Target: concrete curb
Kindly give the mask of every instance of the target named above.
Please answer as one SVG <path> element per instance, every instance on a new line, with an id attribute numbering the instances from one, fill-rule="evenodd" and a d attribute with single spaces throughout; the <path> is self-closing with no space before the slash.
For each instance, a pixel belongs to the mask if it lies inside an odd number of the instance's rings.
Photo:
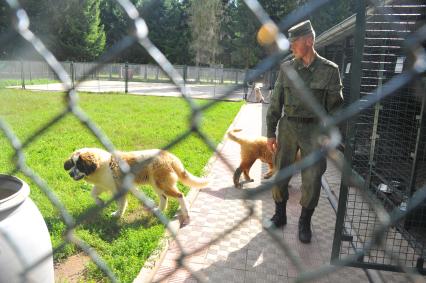
<path id="1" fill-rule="evenodd" d="M 174 239 L 168 228 L 165 233 L 165 236 L 161 239 L 158 247 L 151 255 L 147 260 L 138 275 L 134 280 L 133 283 L 148 283 L 152 281 L 158 269 L 161 265 L 168 250 L 170 244 Z M 206 165 L 203 170 L 205 176 L 209 175 L 214 162 L 218 159 L 217 154 L 221 152 L 225 144 L 229 141 L 226 133 L 235 127 L 235 125 L 239 120 L 245 107 L 248 105 L 244 104 L 227 130 L 222 140 L 218 145 L 216 149 L 216 153 L 209 159 Z M 191 208 L 193 203 L 197 197 L 200 189 L 191 188 L 186 197 L 188 203 L 189 209 Z M 170 229 L 175 232 L 176 236 L 178 233 L 180 228 L 180 224 L 176 214 L 171 222 L 170 220 Z"/>

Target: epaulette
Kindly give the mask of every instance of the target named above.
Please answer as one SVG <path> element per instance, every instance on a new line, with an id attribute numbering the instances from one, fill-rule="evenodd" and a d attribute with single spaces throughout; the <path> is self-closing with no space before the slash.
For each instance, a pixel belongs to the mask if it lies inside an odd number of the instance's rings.
<path id="1" fill-rule="evenodd" d="M 294 65 L 295 59 L 290 59 L 292 60 L 287 60 L 282 62 L 281 65 L 282 66 L 290 66 Z"/>
<path id="2" fill-rule="evenodd" d="M 338 68 L 338 65 L 335 63 L 329 60 L 322 57 L 319 57 L 321 60 L 323 64 L 328 65 L 334 68 Z"/>

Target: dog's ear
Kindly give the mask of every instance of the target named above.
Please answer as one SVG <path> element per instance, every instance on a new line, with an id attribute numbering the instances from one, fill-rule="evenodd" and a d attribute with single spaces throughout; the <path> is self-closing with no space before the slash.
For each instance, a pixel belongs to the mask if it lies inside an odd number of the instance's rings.
<path id="1" fill-rule="evenodd" d="M 64 169 L 67 171 L 71 169 L 74 165 L 74 163 L 72 159 L 69 159 L 65 161 L 64 164 Z"/>
<path id="2" fill-rule="evenodd" d="M 76 164 L 78 170 L 86 174 L 86 176 L 87 176 L 94 172 L 99 166 L 99 161 L 96 157 L 96 155 L 90 152 L 86 152 L 81 154 L 80 154 Z"/>

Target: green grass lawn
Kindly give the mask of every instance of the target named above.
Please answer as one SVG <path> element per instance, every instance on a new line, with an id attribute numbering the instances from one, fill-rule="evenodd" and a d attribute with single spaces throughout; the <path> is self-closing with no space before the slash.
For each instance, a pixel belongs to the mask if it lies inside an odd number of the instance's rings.
<path id="1" fill-rule="evenodd" d="M 110 139 L 118 150 L 150 149 L 164 147 L 188 129 L 190 109 L 183 99 L 115 94 L 89 94 L 81 93 L 79 102 L 81 107 Z M 123 219 L 117 220 L 109 216 L 116 208 L 116 203 L 79 225 L 76 233 L 97 251 L 122 282 L 131 282 L 136 276 L 147 258 L 156 247 L 165 230 L 162 224 L 143 209 L 136 198 L 130 197 L 129 207 Z M 25 150 L 26 163 L 42 178 L 55 193 L 72 216 L 77 217 L 95 205 L 90 195 L 91 186 L 83 181 L 74 182 L 63 168 L 63 163 L 75 149 L 83 147 L 101 147 L 100 142 L 72 115 L 67 115 L 29 145 Z M 7 122 L 22 142 L 35 131 L 44 125 L 64 109 L 63 95 L 59 93 L 0 89 L 0 118 Z M 219 143 L 243 102 L 220 102 L 203 113 L 202 130 L 215 144 Z M 191 136 L 169 150 L 181 159 L 187 169 L 195 175 L 202 175 L 204 166 L 213 153 L 197 136 Z M 49 229 L 54 248 L 63 242 L 62 236 L 65 226 L 56 208 L 33 182 L 19 173 L 18 176 L 28 182 L 31 188 L 31 197 L 42 213 Z M 16 167 L 11 160 L 13 151 L 9 142 L 0 130 L 0 172 L 10 173 Z M 56 262 L 78 252 L 75 246 L 68 245 L 54 254 Z M 91 264 L 85 280 L 104 281 L 104 274 Z M 169 218 L 175 214 L 178 208 L 177 202 L 172 200 L 166 213 Z M 156 196 L 150 187 L 144 186 L 142 190 L 157 201 Z M 103 198 L 107 200 L 110 196 L 106 194 Z M 186 193 L 187 188 L 180 186 Z M 201 104 L 206 101 L 196 101 Z"/>

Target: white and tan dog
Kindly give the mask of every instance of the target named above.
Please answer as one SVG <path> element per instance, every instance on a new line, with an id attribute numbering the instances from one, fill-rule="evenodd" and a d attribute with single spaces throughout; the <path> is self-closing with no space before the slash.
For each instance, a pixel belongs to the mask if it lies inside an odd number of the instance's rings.
<path id="1" fill-rule="evenodd" d="M 255 96 L 255 101 L 258 103 L 264 103 L 264 98 L 262 94 L 261 90 L 259 86 L 257 86 L 254 88 Z"/>
<path id="2" fill-rule="evenodd" d="M 126 162 L 130 167 L 135 176 L 134 180 L 135 186 L 139 184 L 151 184 L 158 195 L 160 200 L 159 207 L 162 211 L 167 207 L 167 197 L 175 197 L 179 202 L 181 209 L 181 223 L 187 223 L 189 219 L 188 207 L 184 195 L 178 189 L 176 185 L 179 179 L 183 184 L 193 187 L 200 188 L 205 187 L 209 182 L 205 179 L 194 176 L 186 170 L 179 158 L 167 151 L 157 149 L 138 151 L 122 152 L 118 152 L 114 155 L 102 149 L 96 148 L 83 148 L 73 152 L 68 160 L 65 161 L 64 168 L 75 181 L 83 179 L 90 183 L 94 184 L 91 194 L 99 206 L 102 202 L 98 195 L 103 192 L 117 193 L 120 188 L 119 184 L 122 174 L 118 164 L 120 160 Z M 118 210 L 112 214 L 116 217 L 121 217 L 125 212 L 127 205 L 126 194 L 118 200 Z"/>

